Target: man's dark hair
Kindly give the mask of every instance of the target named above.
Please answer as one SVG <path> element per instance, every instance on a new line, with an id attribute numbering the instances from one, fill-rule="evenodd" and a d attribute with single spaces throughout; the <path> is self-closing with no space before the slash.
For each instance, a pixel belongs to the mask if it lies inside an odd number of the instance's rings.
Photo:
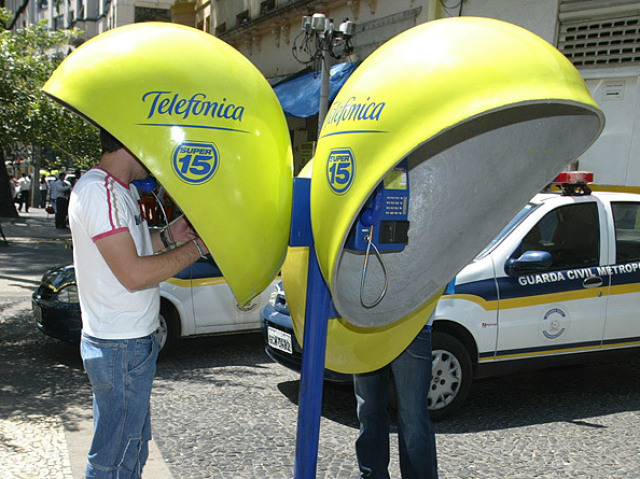
<path id="1" fill-rule="evenodd" d="M 101 128 L 100 131 L 100 138 L 102 149 L 102 153 L 114 152 L 124 147 L 122 143 L 105 130 Z"/>

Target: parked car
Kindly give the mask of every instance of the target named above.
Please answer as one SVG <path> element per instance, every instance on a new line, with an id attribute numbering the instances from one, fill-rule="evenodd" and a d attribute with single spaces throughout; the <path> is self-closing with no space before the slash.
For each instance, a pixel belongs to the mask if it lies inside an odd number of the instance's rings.
<path id="1" fill-rule="evenodd" d="M 283 288 L 282 282 L 278 282 L 275 290 L 271 295 L 262 311 L 262 333 L 265 344 L 265 352 L 272 360 L 295 371 L 300 371 L 302 359 L 302 348 L 293 333 L 293 328 L 289 310 Z M 330 382 L 339 383 L 352 383 L 352 375 L 338 373 L 325 368 L 324 379 Z"/>
<path id="2" fill-rule="evenodd" d="M 261 326 L 261 311 L 275 287 L 278 281 L 274 281 L 267 289 L 245 306 L 239 305 L 217 266 L 213 261 L 200 260 L 160 285 L 161 306 L 160 311 L 160 327 L 156 333 L 161 355 L 166 353 L 172 344 L 180 338 L 208 335 L 258 331 Z M 32 296 L 32 308 L 37 327 L 45 334 L 54 338 L 69 342 L 79 342 L 82 324 L 76 284 L 75 271 L 73 265 L 53 267 L 44 274 L 40 284 Z"/>
<path id="3" fill-rule="evenodd" d="M 536 195 L 510 222 L 487 247 L 448 284 L 436 307 L 433 326 L 433 380 L 428 402 L 433 418 L 440 419 L 460 408 L 468 395 L 473 379 L 538 367 L 586 362 L 640 347 L 640 322 L 637 315 L 640 302 L 640 194 L 604 192 L 591 193 L 589 189 L 573 186 L 576 176 L 568 176 L 564 193 L 544 193 Z M 263 312 L 263 331 L 267 353 L 277 361 L 291 367 L 299 367 L 300 359 L 283 293 L 274 296 Z"/>

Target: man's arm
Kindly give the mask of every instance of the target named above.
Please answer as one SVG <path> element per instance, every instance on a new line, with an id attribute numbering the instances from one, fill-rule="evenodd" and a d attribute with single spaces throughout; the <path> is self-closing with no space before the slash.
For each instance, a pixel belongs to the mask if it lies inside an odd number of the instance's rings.
<path id="1" fill-rule="evenodd" d="M 170 246 L 170 242 L 184 243 L 197 238 L 197 235 L 184 216 L 182 216 L 171 223 L 168 227 L 156 232 L 151 235 L 153 248 L 154 252 L 158 252 Z M 162 236 L 164 236 L 165 241 L 163 241 Z M 164 244 L 166 240 L 168 244 Z M 170 232 L 165 230 L 170 230 Z"/>
<path id="2" fill-rule="evenodd" d="M 199 238 L 188 242 L 177 248 L 161 254 L 148 256 L 139 256 L 136 249 L 133 239 L 128 231 L 118 233 L 98 239 L 95 243 L 106 262 L 119 281 L 130 291 L 135 291 L 154 286 L 178 273 L 196 261 L 201 257 L 200 252 L 194 241 L 198 241 L 198 245 L 204 252 L 208 252 L 204 244 Z"/>

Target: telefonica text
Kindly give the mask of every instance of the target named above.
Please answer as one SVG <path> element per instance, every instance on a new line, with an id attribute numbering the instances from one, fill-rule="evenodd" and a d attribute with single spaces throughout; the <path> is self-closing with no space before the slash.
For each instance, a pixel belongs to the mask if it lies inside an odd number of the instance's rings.
<path id="1" fill-rule="evenodd" d="M 156 115 L 177 115 L 187 119 L 190 115 L 195 116 L 209 116 L 212 118 L 220 118 L 241 121 L 245 110 L 243 106 L 233 104 L 228 102 L 227 98 L 217 101 L 210 101 L 204 93 L 195 93 L 189 98 L 185 97 L 181 97 L 179 93 L 174 93 L 170 91 L 152 91 L 145 93 L 142 97 L 142 101 L 146 102 L 150 101 L 150 106 L 148 118 L 152 118 Z"/>
<path id="2" fill-rule="evenodd" d="M 336 101 L 329 112 L 327 118 L 328 124 L 333 124 L 338 125 L 343 121 L 352 121 L 373 120 L 378 121 L 386 104 L 385 102 L 378 102 L 372 101 L 369 97 L 363 101 L 356 100 L 356 97 L 351 97 L 344 102 Z"/>

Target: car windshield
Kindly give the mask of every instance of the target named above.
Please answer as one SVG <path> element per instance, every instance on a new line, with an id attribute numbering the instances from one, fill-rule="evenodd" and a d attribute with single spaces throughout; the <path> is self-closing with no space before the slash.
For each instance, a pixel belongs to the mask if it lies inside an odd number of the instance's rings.
<path id="1" fill-rule="evenodd" d="M 539 205 L 528 203 L 525 207 L 521 209 L 490 243 L 479 253 L 473 261 L 475 262 L 488 254 L 516 227 L 538 207 Z"/>

